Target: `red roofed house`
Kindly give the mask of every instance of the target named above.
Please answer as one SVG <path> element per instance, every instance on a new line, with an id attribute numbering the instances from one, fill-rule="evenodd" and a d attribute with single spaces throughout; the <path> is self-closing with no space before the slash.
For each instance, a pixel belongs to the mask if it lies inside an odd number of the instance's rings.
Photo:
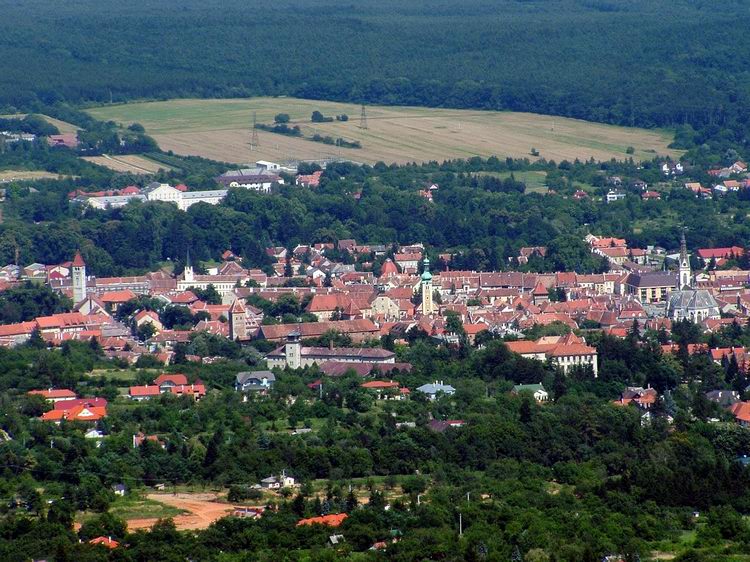
<path id="1" fill-rule="evenodd" d="M 572 333 L 563 336 L 549 336 L 541 338 L 535 342 L 523 340 L 505 343 L 509 350 L 524 357 L 545 361 L 549 359 L 566 373 L 573 367 L 590 365 L 596 378 L 598 375 L 598 358 L 596 349 L 585 344 L 585 340 Z"/>
<path id="2" fill-rule="evenodd" d="M 46 400 L 54 403 L 59 401 L 75 399 L 76 395 L 73 391 L 66 389 L 53 389 L 51 388 L 46 390 L 33 390 L 28 392 L 29 395 L 40 395 Z"/>
<path id="3" fill-rule="evenodd" d="M 205 386 L 202 384 L 190 384 L 188 385 L 181 385 L 172 387 L 170 390 L 171 393 L 180 396 L 186 395 L 198 400 L 204 396 L 205 396 L 206 392 Z"/>
<path id="4" fill-rule="evenodd" d="M 141 401 L 149 399 L 154 397 L 158 397 L 161 393 L 159 386 L 153 385 L 147 385 L 143 386 L 131 386 L 129 389 L 129 398 L 132 400 Z"/>
<path id="5" fill-rule="evenodd" d="M 123 304 L 133 299 L 137 296 L 133 291 L 126 289 L 126 290 L 106 292 L 100 296 L 100 300 L 107 306 L 110 311 L 114 312 Z"/>
<path id="6" fill-rule="evenodd" d="M 61 422 L 62 420 L 78 422 L 94 422 L 98 421 L 107 415 L 106 407 L 80 405 L 69 409 L 54 409 L 44 413 L 41 418 L 44 421 L 53 421 L 57 423 Z"/>
<path id="7" fill-rule="evenodd" d="M 634 404 L 642 408 L 647 409 L 651 408 L 656 402 L 658 399 L 658 394 L 656 390 L 652 388 L 645 389 L 641 387 L 627 387 L 622 393 L 620 399 L 614 401 L 614 405 L 625 405 Z"/>
<path id="8" fill-rule="evenodd" d="M 376 380 L 363 383 L 360 386 L 365 389 L 375 392 L 378 400 L 401 400 L 407 397 L 410 392 L 408 388 L 401 388 L 398 382 L 394 381 L 388 381 Z"/>
<path id="9" fill-rule="evenodd" d="M 750 401 L 746 401 L 742 402 L 738 402 L 732 405 L 728 410 L 734 415 L 736 420 L 741 426 L 745 427 L 750 426 Z"/>
<path id="10" fill-rule="evenodd" d="M 108 536 L 107 537 L 101 536 L 90 540 L 88 544 L 96 545 L 100 545 L 106 547 L 110 549 L 114 549 L 119 546 L 119 542 L 115 540 Z"/>
<path id="11" fill-rule="evenodd" d="M 161 374 L 154 380 L 153 384 L 159 387 L 160 392 L 168 392 L 174 387 L 182 385 L 187 385 L 188 383 L 187 377 L 183 374 Z"/>
<path id="12" fill-rule="evenodd" d="M 305 310 L 317 317 L 318 321 L 322 321 L 331 320 L 332 316 L 338 312 L 341 316 L 346 310 L 347 314 L 351 314 L 352 299 L 346 294 L 338 293 L 332 294 L 315 294 L 308 304 Z"/>
<path id="13" fill-rule="evenodd" d="M 343 513 L 339 514 L 335 514 L 298 520 L 297 526 L 316 525 L 314 524 L 324 525 L 332 527 L 339 527 L 347 517 L 347 513 Z"/>
<path id="14" fill-rule="evenodd" d="M 708 264 L 712 259 L 716 260 L 721 259 L 727 259 L 739 257 L 745 253 L 743 247 L 733 246 L 731 247 L 722 248 L 700 249 L 697 250 L 698 256 L 703 260 L 704 264 Z"/>

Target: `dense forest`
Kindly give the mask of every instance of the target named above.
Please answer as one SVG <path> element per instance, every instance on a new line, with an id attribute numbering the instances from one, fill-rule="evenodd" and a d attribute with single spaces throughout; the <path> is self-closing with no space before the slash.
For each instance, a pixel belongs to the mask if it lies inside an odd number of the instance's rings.
<path id="1" fill-rule="evenodd" d="M 39 0 L 21 3 L 2 0 L 0 28 L 0 109 L 33 108 L 65 101 L 75 103 L 192 96 L 227 97 L 258 95 L 285 95 L 371 103 L 531 111 L 627 125 L 670 126 L 689 124 L 686 137 L 700 145 L 708 139 L 745 145 L 747 135 L 750 41 L 739 22 L 747 18 L 749 6 L 740 0 L 710 3 L 688 1 L 522 0 L 415 1 L 347 2 L 341 0 L 226 2 L 136 0 L 128 3 L 82 0 L 62 3 Z"/>

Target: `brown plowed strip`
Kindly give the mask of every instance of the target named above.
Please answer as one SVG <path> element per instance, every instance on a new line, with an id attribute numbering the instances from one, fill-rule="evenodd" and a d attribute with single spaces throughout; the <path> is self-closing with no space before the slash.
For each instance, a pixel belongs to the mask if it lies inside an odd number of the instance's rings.
<path id="1" fill-rule="evenodd" d="M 217 496 L 209 493 L 201 494 L 190 494 L 180 493 L 175 495 L 171 494 L 148 494 L 148 498 L 183 510 L 188 512 L 173 518 L 177 530 L 193 530 L 206 529 L 215 521 L 230 514 L 234 510 L 230 504 L 216 502 Z M 126 521 L 129 531 L 150 528 L 158 521 L 154 518 L 136 519 Z"/>

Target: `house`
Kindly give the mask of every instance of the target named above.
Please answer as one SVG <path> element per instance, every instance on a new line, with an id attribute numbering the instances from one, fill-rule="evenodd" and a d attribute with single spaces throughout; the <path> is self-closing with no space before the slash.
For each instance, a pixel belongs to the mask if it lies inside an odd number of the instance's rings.
<path id="1" fill-rule="evenodd" d="M 66 389 L 53 389 L 52 388 L 45 390 L 33 390 L 28 392 L 29 395 L 38 395 L 43 397 L 47 401 L 54 403 L 60 401 L 75 399 L 76 395 L 73 391 Z"/>
<path id="2" fill-rule="evenodd" d="M 313 525 L 317 524 L 332 527 L 339 527 L 347 517 L 347 513 L 342 513 L 340 514 L 335 514 L 309 518 L 299 520 L 296 525 L 299 526 Z"/>
<path id="3" fill-rule="evenodd" d="M 606 202 L 609 204 L 620 200 L 624 200 L 626 197 L 626 192 L 622 191 L 609 190 L 606 195 Z"/>
<path id="4" fill-rule="evenodd" d="M 742 402 L 737 402 L 731 405 L 728 409 L 735 417 L 736 420 L 741 426 L 746 427 L 750 426 L 750 401 L 746 401 Z"/>
<path id="5" fill-rule="evenodd" d="M 96 422 L 107 416 L 106 407 L 92 407 L 81 405 L 68 409 L 55 409 L 44 413 L 41 418 L 42 421 L 52 421 L 59 424 L 62 420 L 73 422 Z"/>
<path id="6" fill-rule="evenodd" d="M 707 392 L 705 395 L 708 400 L 715 403 L 724 408 L 730 407 L 741 400 L 738 392 L 731 390 L 715 390 Z"/>
<path id="7" fill-rule="evenodd" d="M 465 425 L 465 420 L 434 420 L 434 419 L 429 422 L 427 426 L 429 430 L 439 433 L 442 433 L 449 429 L 454 428 L 459 428 Z"/>
<path id="8" fill-rule="evenodd" d="M 641 194 L 641 199 L 645 201 L 650 200 L 661 200 L 661 196 L 659 192 L 655 191 L 646 191 Z"/>
<path id="9" fill-rule="evenodd" d="M 435 400 L 441 395 L 452 396 L 455 392 L 455 388 L 448 384 L 449 385 L 444 384 L 443 381 L 433 381 L 435 382 L 425 384 L 417 388 L 416 390 L 427 395 L 430 400 Z"/>
<path id="10" fill-rule="evenodd" d="M 124 484 L 120 483 L 117 483 L 112 485 L 112 489 L 115 495 L 120 496 L 125 496 L 127 492 L 127 488 Z"/>
<path id="11" fill-rule="evenodd" d="M 153 384 L 159 387 L 159 391 L 162 393 L 170 392 L 172 388 L 182 385 L 187 385 L 188 383 L 187 377 L 183 374 L 160 374 L 153 382 Z"/>
<path id="12" fill-rule="evenodd" d="M 153 385 L 145 385 L 141 386 L 130 386 L 128 396 L 131 400 L 140 401 L 146 400 L 160 396 L 161 392 L 159 386 Z"/>
<path id="13" fill-rule="evenodd" d="M 159 333 L 163 330 L 163 326 L 161 322 L 157 313 L 153 311 L 147 310 L 142 310 L 136 314 L 134 321 L 137 329 L 146 324 L 150 324 L 154 329 L 154 333 Z"/>
<path id="14" fill-rule="evenodd" d="M 408 397 L 410 392 L 408 388 L 402 388 L 398 382 L 392 381 L 375 380 L 373 381 L 368 381 L 360 385 L 361 388 L 374 392 L 376 396 L 377 400 L 402 400 Z"/>
<path id="15" fill-rule="evenodd" d="M 352 338 L 353 342 L 358 343 L 370 339 L 380 338 L 379 328 L 369 319 L 346 320 L 268 325 L 260 326 L 257 338 L 279 342 L 284 342 L 291 333 L 296 332 L 303 338 L 314 338 L 319 337 L 332 330 Z"/>
<path id="16" fill-rule="evenodd" d="M 538 403 L 549 401 L 549 394 L 543 387 L 542 383 L 537 384 L 525 384 L 513 385 L 512 394 L 519 395 L 523 393 L 530 393 Z"/>
<path id="17" fill-rule="evenodd" d="M 669 293 L 677 288 L 677 277 L 674 273 L 661 271 L 648 271 L 646 272 L 633 272 L 628 274 L 623 284 L 623 289 L 626 295 L 633 295 L 642 303 L 653 303 L 666 301 Z"/>
<path id="18" fill-rule="evenodd" d="M 266 360 L 270 368 L 277 367 L 283 368 L 288 367 L 294 369 L 331 361 L 373 363 L 395 363 L 395 353 L 381 348 L 357 348 L 313 347 L 302 346 L 299 333 L 297 332 L 289 335 L 286 344 L 266 355 Z"/>
<path id="19" fill-rule="evenodd" d="M 253 392 L 258 391 L 263 392 L 267 392 L 275 382 L 275 376 L 273 372 L 266 370 L 265 371 L 241 372 L 236 375 L 235 386 L 235 390 L 239 392 Z"/>
<path id="20" fill-rule="evenodd" d="M 598 358 L 596 349 L 587 345 L 584 339 L 571 333 L 563 336 L 547 336 L 535 341 L 520 340 L 506 343 L 509 350 L 524 357 L 544 361 L 549 360 L 561 369 L 566 375 L 573 367 L 591 367 L 594 377 L 598 377 Z"/>
<path id="21" fill-rule="evenodd" d="M 156 444 L 162 448 L 162 449 L 166 449 L 166 443 L 160 440 L 157 435 L 147 435 L 141 432 L 133 435 L 132 438 L 132 447 L 137 448 L 141 446 L 144 442 L 148 441 Z"/>
<path id="22" fill-rule="evenodd" d="M 644 409 L 649 409 L 658 401 L 658 394 L 656 390 L 652 388 L 632 387 L 627 387 L 621 394 L 620 399 L 614 401 L 614 405 L 628 405 L 633 404 Z"/>
<path id="23" fill-rule="evenodd" d="M 295 486 L 296 482 L 294 478 L 283 473 L 278 476 L 270 476 L 261 480 L 261 487 L 265 489 L 272 489 L 290 488 Z"/>
<path id="24" fill-rule="evenodd" d="M 235 188 L 239 187 L 264 193 L 269 193 L 274 184 L 284 184 L 284 180 L 275 172 L 280 168 L 267 168 L 263 166 L 258 166 L 255 168 L 246 168 L 228 171 L 214 179 L 227 188 Z"/>
<path id="25" fill-rule="evenodd" d="M 546 246 L 534 246 L 530 247 L 520 247 L 519 254 L 516 259 L 518 264 L 521 265 L 528 263 L 529 259 L 534 256 L 542 258 L 546 256 L 548 250 Z"/>
<path id="26" fill-rule="evenodd" d="M 101 536 L 90 540 L 88 544 L 103 546 L 110 549 L 114 549 L 119 547 L 119 542 L 113 539 L 109 536 L 105 537 Z"/>

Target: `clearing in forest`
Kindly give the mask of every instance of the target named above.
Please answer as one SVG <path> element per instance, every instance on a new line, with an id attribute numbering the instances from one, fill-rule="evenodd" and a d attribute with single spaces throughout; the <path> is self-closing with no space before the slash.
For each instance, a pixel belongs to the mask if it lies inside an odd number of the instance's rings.
<path id="1" fill-rule="evenodd" d="M 195 530 L 208 528 L 212 523 L 233 512 L 233 504 L 219 503 L 216 494 L 210 493 L 196 493 L 158 494 L 154 493 L 147 496 L 149 500 L 161 503 L 184 512 L 172 518 L 178 530 Z M 128 519 L 127 523 L 129 531 L 152 527 L 158 519 L 152 517 Z"/>
<path id="2" fill-rule="evenodd" d="M 314 159 L 340 156 L 354 161 L 372 163 L 379 161 L 402 163 L 480 156 L 529 157 L 532 148 L 548 160 L 632 158 L 640 160 L 653 158 L 656 154 L 677 157 L 682 152 L 667 148 L 673 137 L 672 131 L 657 129 L 648 130 L 607 125 L 566 118 L 527 113 L 409 107 L 367 106 L 366 111 L 366 128 L 360 128 L 360 105 L 281 97 L 261 97 L 246 99 L 184 99 L 155 102 L 143 102 L 92 108 L 87 111 L 99 120 L 113 120 L 125 126 L 135 122 L 142 124 L 163 150 L 171 150 L 180 155 L 196 155 L 227 162 L 246 163 L 262 160 Z M 254 112 L 258 123 L 272 124 L 276 114 L 285 113 L 290 116 L 290 126 L 299 125 L 306 138 L 316 134 L 360 142 L 363 148 L 341 148 L 307 140 L 258 130 L 259 145 L 252 151 L 250 146 Z M 349 120 L 324 123 L 311 123 L 310 116 L 316 109 L 328 117 L 346 114 Z M 634 154 L 627 154 L 628 147 L 633 147 Z"/>

